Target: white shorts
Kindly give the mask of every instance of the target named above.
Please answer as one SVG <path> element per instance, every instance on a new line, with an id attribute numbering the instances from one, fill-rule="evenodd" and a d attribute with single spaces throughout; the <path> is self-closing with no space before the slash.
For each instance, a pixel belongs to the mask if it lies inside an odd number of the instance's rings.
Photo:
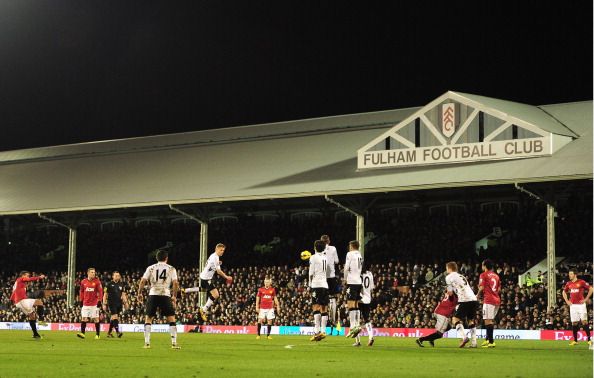
<path id="1" fill-rule="evenodd" d="M 25 315 L 29 315 L 35 311 L 34 307 L 35 299 L 27 298 L 23 299 L 16 304 L 15 306 L 21 310 Z"/>
<path id="2" fill-rule="evenodd" d="M 275 319 L 275 314 L 274 309 L 261 309 L 259 310 L 258 319 L 263 319 L 270 320 Z"/>
<path id="3" fill-rule="evenodd" d="M 439 314 L 434 314 L 434 318 L 435 317 L 437 321 L 436 320 L 435 330 L 443 334 L 444 333 L 445 333 L 449 325 L 449 318 Z"/>
<path id="4" fill-rule="evenodd" d="M 483 304 L 483 320 L 494 320 L 498 312 L 499 307 L 498 305 L 488 304 Z"/>
<path id="5" fill-rule="evenodd" d="M 95 306 L 83 306 L 81 310 L 81 316 L 84 318 L 98 318 L 99 316 L 99 309 Z"/>
<path id="6" fill-rule="evenodd" d="M 581 304 L 571 304 L 570 307 L 570 314 L 571 322 L 587 321 L 587 308 L 585 303 Z"/>

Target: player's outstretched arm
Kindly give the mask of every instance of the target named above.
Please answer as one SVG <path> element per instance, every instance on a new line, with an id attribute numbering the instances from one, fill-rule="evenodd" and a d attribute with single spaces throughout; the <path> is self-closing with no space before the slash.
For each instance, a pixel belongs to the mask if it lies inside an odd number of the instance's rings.
<path id="1" fill-rule="evenodd" d="M 216 271 L 218 275 L 222 277 L 226 280 L 228 280 L 232 279 L 232 277 L 225 274 L 221 269 L 217 269 Z"/>

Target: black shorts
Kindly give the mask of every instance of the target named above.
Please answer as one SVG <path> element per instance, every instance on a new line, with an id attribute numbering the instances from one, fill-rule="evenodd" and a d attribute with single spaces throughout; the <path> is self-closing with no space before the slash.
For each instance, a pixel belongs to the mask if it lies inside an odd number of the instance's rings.
<path id="1" fill-rule="evenodd" d="M 366 322 L 368 322 L 370 319 L 371 304 L 367 304 L 360 302 L 359 301 L 358 307 L 360 311 L 361 315 L 361 319 L 365 321 Z"/>
<path id="2" fill-rule="evenodd" d="M 347 300 L 352 301 L 360 301 L 361 297 L 360 296 L 362 285 L 360 284 L 348 284 L 347 293 Z"/>
<path id="3" fill-rule="evenodd" d="M 205 292 L 209 292 L 215 289 L 217 289 L 216 281 L 214 277 L 213 279 L 209 280 L 206 280 L 200 279 L 200 286 L 201 291 Z"/>
<path id="4" fill-rule="evenodd" d="M 312 300 L 312 305 L 318 305 L 327 306 L 329 302 L 328 289 L 324 288 L 312 288 L 312 294 L 311 292 Z"/>
<path id="5" fill-rule="evenodd" d="M 161 316 L 175 316 L 175 310 L 172 303 L 171 297 L 167 296 L 153 295 L 149 295 L 146 305 L 146 315 L 150 317 L 155 317 L 157 310 L 159 308 Z"/>
<path id="6" fill-rule="evenodd" d="M 478 301 L 471 301 L 469 302 L 460 302 L 453 317 L 460 319 L 474 320 L 476 318 L 479 305 Z"/>
<path id="7" fill-rule="evenodd" d="M 338 279 L 337 277 L 333 277 L 331 278 L 327 278 L 328 288 L 328 292 L 330 297 L 335 297 L 339 292 L 339 288 Z"/>
<path id="8" fill-rule="evenodd" d="M 120 302 L 115 302 L 109 301 L 108 304 L 108 308 L 111 315 L 116 315 L 122 312 L 122 303 Z"/>

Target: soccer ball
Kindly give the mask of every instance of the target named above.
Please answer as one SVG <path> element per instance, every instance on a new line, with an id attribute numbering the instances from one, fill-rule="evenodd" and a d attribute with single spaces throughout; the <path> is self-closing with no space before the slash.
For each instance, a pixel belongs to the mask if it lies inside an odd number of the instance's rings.
<path id="1" fill-rule="evenodd" d="M 301 260 L 308 260 L 310 258 L 312 254 L 307 250 L 305 250 L 300 253 Z"/>

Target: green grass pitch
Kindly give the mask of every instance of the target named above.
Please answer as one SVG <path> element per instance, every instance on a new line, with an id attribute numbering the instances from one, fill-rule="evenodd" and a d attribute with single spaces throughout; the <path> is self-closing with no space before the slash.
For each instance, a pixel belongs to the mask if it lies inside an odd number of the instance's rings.
<path id="1" fill-rule="evenodd" d="M 230 335 L 180 334 L 177 340 L 182 350 L 170 350 L 168 334 L 156 333 L 152 334 L 152 350 L 143 349 L 143 335 L 139 333 L 126 333 L 122 339 L 106 339 L 104 333 L 98 341 L 90 331 L 86 340 L 78 339 L 73 332 L 44 332 L 44 340 L 33 340 L 29 331 L 0 331 L 0 377 L 211 377 L 273 377 L 277 378 L 296 377 L 475 377 L 592 377 L 593 354 L 583 342 L 573 347 L 562 341 L 497 341 L 494 349 L 458 349 L 456 340 L 439 339 L 434 347 L 419 348 L 412 339 L 378 337 L 373 347 L 366 347 L 367 338 L 362 338 L 363 346 L 358 348 L 350 346 L 354 340 L 343 337 L 329 337 L 320 343 L 313 343 L 305 336 L 273 336 L 272 340 L 256 340 L 254 335 Z"/>

